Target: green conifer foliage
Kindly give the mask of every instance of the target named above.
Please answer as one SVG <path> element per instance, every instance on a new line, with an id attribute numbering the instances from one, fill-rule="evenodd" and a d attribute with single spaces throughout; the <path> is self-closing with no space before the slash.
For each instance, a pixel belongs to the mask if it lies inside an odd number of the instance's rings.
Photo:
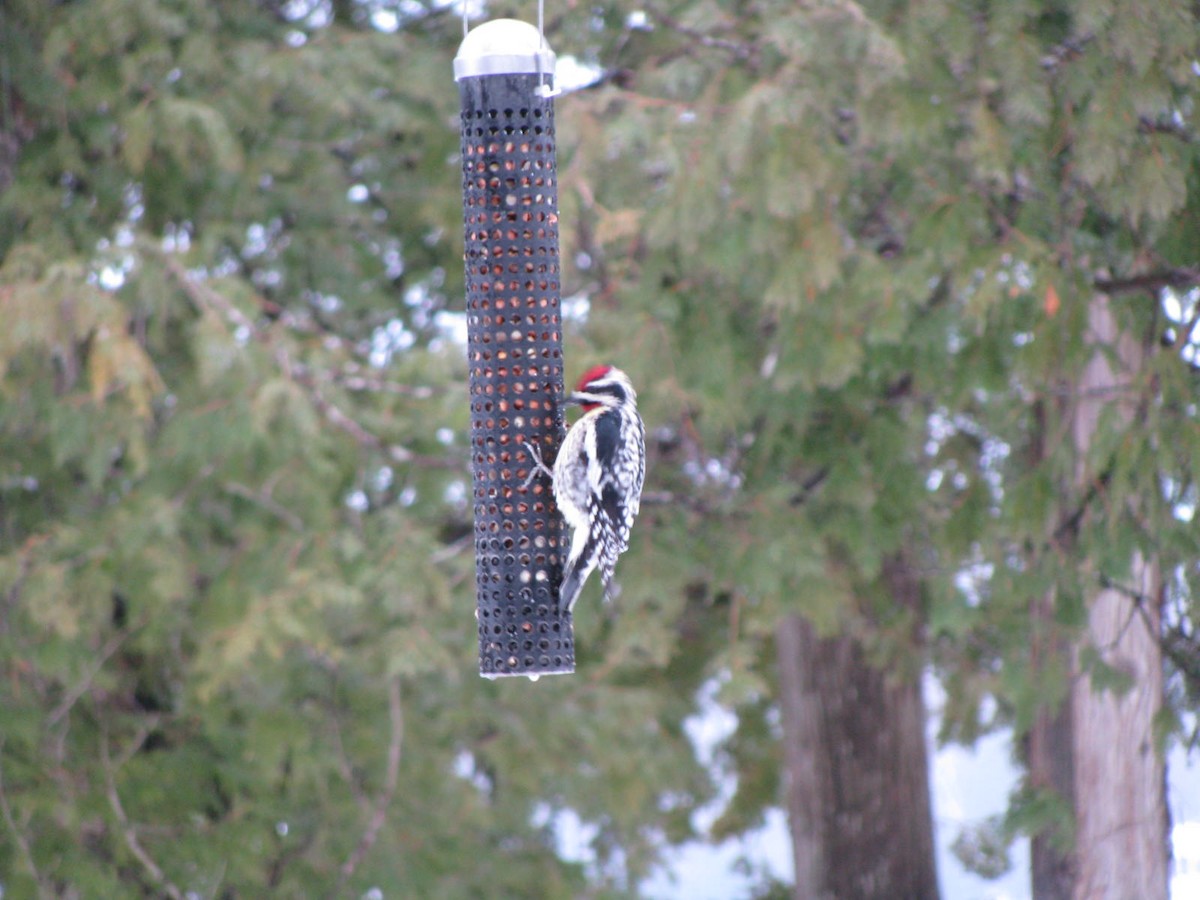
<path id="1" fill-rule="evenodd" d="M 948 691 L 942 737 L 967 742 L 1001 725 L 1022 734 L 1069 689 L 1069 664 L 1035 650 L 1079 641 L 1096 591 L 1127 582 L 1134 556 L 1154 559 L 1166 583 L 1168 679 L 1163 735 L 1195 722 L 1196 532 L 1190 518 L 1200 451 L 1191 332 L 1200 282 L 1200 162 L 1195 109 L 1200 22 L 1185 0 L 804 3 L 691 0 L 645 6 L 546 6 L 550 43 L 599 70 L 598 83 L 557 100 L 564 296 L 587 315 L 564 323 L 569 375 L 591 362 L 615 361 L 635 379 L 652 440 L 647 494 L 614 609 L 580 603 L 576 677 L 486 684 L 475 677 L 467 410 L 462 352 L 451 334 L 462 296 L 457 110 L 450 65 L 462 23 L 443 5 L 372 0 L 14 0 L 0 9 L 0 834 L 0 884 L 14 896 L 363 896 L 628 896 L 715 790 L 683 727 L 710 679 L 741 723 L 717 755 L 739 781 L 715 831 L 736 835 L 781 803 L 773 634 L 783 615 L 800 612 L 822 633 L 854 636 L 875 666 L 911 675 L 932 663 Z M 1147 353 L 1133 380 L 1135 424 L 1104 410 L 1085 450 L 1070 439 L 1075 384 L 1095 351 L 1086 326 L 1097 293 Z M 593 828 L 594 865 L 559 858 L 553 822 L 568 808 Z M 1064 823 L 1063 805 L 1026 790 L 1005 826 L 1041 832 Z M 902 556 L 918 570 L 919 608 L 891 604 L 883 565 Z M 1088 655 L 1093 681 L 1120 690 L 1123 673 Z M 533 18 L 526 5 L 496 4 L 487 13 Z"/>
<path id="2" fill-rule="evenodd" d="M 703 669 L 684 665 L 663 674 L 674 647 L 642 678 L 490 684 L 476 678 L 465 376 L 451 312 L 460 311 L 461 250 L 455 90 L 450 65 L 461 26 L 448 10 L 361 4 L 96 1 L 72 4 L 15 3 L 0 14 L 5 153 L 0 163 L 0 633 L 0 830 L 0 881 L 6 896 L 361 896 L 373 886 L 404 896 L 579 896 L 586 878 L 619 894 L 646 872 L 661 840 L 650 826 L 665 820 L 685 838 L 688 810 L 711 794 L 680 725 Z M 595 871 L 557 855 L 553 816 L 567 806 L 597 828 Z"/>

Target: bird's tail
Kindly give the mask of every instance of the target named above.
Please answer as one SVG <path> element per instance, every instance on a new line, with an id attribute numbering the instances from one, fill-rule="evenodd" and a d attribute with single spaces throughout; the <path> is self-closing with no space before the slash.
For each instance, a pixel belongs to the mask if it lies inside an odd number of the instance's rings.
<path id="1" fill-rule="evenodd" d="M 559 604 L 560 613 L 564 616 L 571 613 L 581 591 L 587 574 L 581 576 L 577 567 L 568 563 L 560 589 Z"/>
<path id="2" fill-rule="evenodd" d="M 598 547 L 595 541 L 586 543 L 578 557 L 569 560 L 564 568 L 559 597 L 559 608 L 562 615 L 570 614 L 587 579 L 597 564 Z"/>

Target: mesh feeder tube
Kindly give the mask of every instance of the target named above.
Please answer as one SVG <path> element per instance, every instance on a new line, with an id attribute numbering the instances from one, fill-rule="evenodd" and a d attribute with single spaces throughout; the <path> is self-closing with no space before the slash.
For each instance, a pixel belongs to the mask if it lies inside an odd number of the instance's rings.
<path id="1" fill-rule="evenodd" d="M 453 63 L 460 94 L 471 439 L 480 674 L 485 678 L 574 672 L 574 647 L 570 616 L 559 615 L 558 600 L 566 542 L 548 478 L 540 474 L 525 484 L 535 466 L 524 443 L 539 446 L 545 459 L 553 460 L 564 435 L 562 354 L 553 93 L 554 56 L 536 27 L 511 19 L 487 21 L 467 34 Z"/>

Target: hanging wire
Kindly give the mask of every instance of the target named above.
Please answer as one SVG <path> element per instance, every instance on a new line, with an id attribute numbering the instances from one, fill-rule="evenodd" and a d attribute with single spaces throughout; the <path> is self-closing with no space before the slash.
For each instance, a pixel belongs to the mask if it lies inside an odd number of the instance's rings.
<path id="1" fill-rule="evenodd" d="M 538 0 L 537 25 L 539 37 L 539 44 L 540 48 L 545 49 L 546 45 L 544 30 L 544 0 Z M 469 30 L 469 0 L 461 0 L 462 16 L 462 26 L 464 39 L 467 35 Z"/>
<path id="2" fill-rule="evenodd" d="M 561 89 L 547 81 L 548 74 L 552 81 L 555 75 L 541 70 L 541 58 L 539 55 L 539 79 L 541 83 L 538 85 L 537 92 L 543 99 L 548 99 L 561 94 Z M 548 49 L 544 32 L 544 0 L 538 0 L 537 13 L 537 26 L 539 37 L 539 48 L 544 51 Z"/>

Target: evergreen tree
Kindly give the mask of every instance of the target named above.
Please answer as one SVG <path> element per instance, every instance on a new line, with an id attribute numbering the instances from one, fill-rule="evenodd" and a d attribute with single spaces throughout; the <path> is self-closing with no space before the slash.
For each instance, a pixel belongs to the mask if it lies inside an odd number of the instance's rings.
<path id="1" fill-rule="evenodd" d="M 13 896 L 360 895 L 374 885 L 410 896 L 631 896 L 665 844 L 693 836 L 691 812 L 714 794 L 683 729 L 701 685 L 715 683 L 740 724 L 721 750 L 738 784 L 711 836 L 741 834 L 786 800 L 781 768 L 840 761 L 780 747 L 775 718 L 788 695 L 789 627 L 852 660 L 815 689 L 831 700 L 859 684 L 910 700 L 880 720 L 879 747 L 921 718 L 917 676 L 931 662 L 947 690 L 942 739 L 968 742 L 997 727 L 1014 729 L 1028 770 L 1000 835 L 1033 834 L 1038 894 L 1122 896 L 1101 836 L 1137 814 L 1136 846 L 1162 846 L 1161 791 L 1109 818 L 1091 760 L 1122 729 L 1115 765 L 1124 784 L 1160 784 L 1162 745 L 1196 714 L 1195 350 L 1200 214 L 1195 108 L 1200 32 L 1193 4 L 1108 2 L 681 2 L 546 10 L 551 44 L 599 68 L 597 84 L 558 100 L 559 179 L 567 307 L 568 370 L 611 360 L 634 376 L 652 441 L 646 505 L 618 574 L 624 588 L 611 616 L 585 596 L 577 618 L 578 675 L 538 682 L 481 683 L 475 674 L 463 363 L 454 335 L 462 278 L 455 94 L 449 64 L 462 27 L 451 9 L 388 0 L 215 2 L 196 0 L 14 0 L 0 10 L 0 699 L 0 873 Z M 595 866 L 566 863 L 556 852 L 554 822 L 568 808 L 594 829 Z M 1161 854 L 1120 872 L 1161 896 Z M 914 774 L 899 779 L 919 814 L 922 788 Z M 825 854 L 854 831 L 830 829 Z"/>
<path id="2" fill-rule="evenodd" d="M 0 22 L 4 131 L 0 209 L 0 699 L 0 886 L 11 896 L 359 896 L 374 886 L 416 897 L 620 895 L 632 890 L 664 840 L 689 836 L 688 812 L 712 793 L 681 726 L 703 669 L 667 654 L 643 676 L 640 658 L 618 678 L 487 684 L 476 677 L 463 354 L 454 336 L 462 275 L 452 57 L 461 25 L 447 10 L 378 4 L 94 0 L 71 4 L 5 3 Z M 558 857 L 553 821 L 567 807 L 596 828 L 594 872 Z"/>
<path id="3" fill-rule="evenodd" d="M 675 428 L 662 429 L 674 500 L 696 510 L 700 529 L 676 547 L 702 547 L 693 576 L 732 604 L 736 639 L 716 662 L 733 673 L 727 697 L 745 711 L 772 689 L 770 635 L 789 612 L 862 643 L 864 660 L 902 676 L 930 650 L 949 694 L 942 738 L 970 742 L 989 729 L 1013 727 L 1020 741 L 1065 764 L 1066 782 L 1050 777 L 1033 756 L 1004 828 L 1028 833 L 1066 868 L 1066 893 L 1117 897 L 1165 891 L 1162 787 L 1118 810 L 1106 801 L 1110 784 L 1161 785 L 1163 741 L 1194 709 L 1195 603 L 1193 335 L 1197 297 L 1196 9 L 1188 3 L 948 3 L 676 4 L 628 27 L 600 84 L 563 131 L 584 136 L 565 185 L 569 220 L 578 220 L 593 297 L 593 332 L 615 342 L 636 329 L 651 397 L 670 397 Z M 886 560 L 904 550 L 922 586 L 917 606 L 894 603 L 883 577 Z M 746 771 L 734 805 L 743 823 L 778 797 L 775 785 Z M 1158 657 L 1164 636 L 1176 665 L 1172 707 L 1161 704 Z M 1157 857 L 1113 851 L 1105 836 L 1119 828 L 1133 846 L 1158 848 Z M 1160 582 L 1175 612 L 1166 636 L 1159 629 Z M 858 676 L 850 672 L 824 699 L 832 709 Z M 837 761 L 808 758 L 791 766 L 825 771 Z M 1038 726 L 1063 715 L 1076 724 L 1067 732 Z M 1116 357 L 1124 361 L 1106 378 L 1095 367 Z M 1121 878 L 1097 859 L 1123 864 Z"/>

